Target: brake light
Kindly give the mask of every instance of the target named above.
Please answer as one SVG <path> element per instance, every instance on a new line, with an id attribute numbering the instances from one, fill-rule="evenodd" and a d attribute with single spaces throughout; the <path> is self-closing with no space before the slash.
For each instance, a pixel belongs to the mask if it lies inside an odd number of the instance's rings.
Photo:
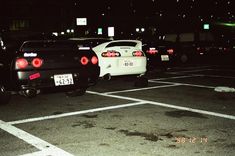
<path id="1" fill-rule="evenodd" d="M 91 60 L 92 64 L 94 64 L 94 65 L 98 63 L 98 58 L 95 56 L 93 56 Z"/>
<path id="2" fill-rule="evenodd" d="M 143 52 L 141 51 L 134 51 L 133 54 L 133 56 L 135 56 L 139 57 L 144 56 Z"/>
<path id="3" fill-rule="evenodd" d="M 28 65 L 28 61 L 27 60 L 23 58 L 20 58 L 16 60 L 16 65 L 19 69 L 23 69 L 27 67 Z"/>
<path id="4" fill-rule="evenodd" d="M 42 66 L 43 62 L 43 60 L 39 58 L 34 58 L 31 63 L 32 63 L 33 67 L 38 68 Z"/>
<path id="5" fill-rule="evenodd" d="M 115 51 L 106 51 L 108 52 L 104 52 L 100 55 L 103 57 L 120 57 L 121 55 L 119 52 Z"/>
<path id="6" fill-rule="evenodd" d="M 83 56 L 80 61 L 82 65 L 87 65 L 89 61 L 87 57 Z"/>
<path id="7" fill-rule="evenodd" d="M 167 50 L 168 54 L 172 55 L 174 52 L 174 50 L 173 49 L 169 49 Z"/>
<path id="8" fill-rule="evenodd" d="M 159 53 L 157 52 L 159 51 L 154 48 L 149 48 L 149 50 L 145 51 L 150 54 L 154 54 Z"/>

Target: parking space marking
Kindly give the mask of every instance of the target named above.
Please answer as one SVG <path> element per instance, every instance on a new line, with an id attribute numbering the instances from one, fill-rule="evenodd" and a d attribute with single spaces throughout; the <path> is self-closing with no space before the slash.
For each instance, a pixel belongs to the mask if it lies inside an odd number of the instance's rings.
<path id="1" fill-rule="evenodd" d="M 174 79 L 186 78 L 197 77 L 201 77 L 201 75 L 188 75 L 186 76 L 181 76 L 169 77 L 163 78 L 151 79 L 152 81 L 157 80 L 155 81 L 159 80 L 163 80 Z"/>
<path id="2" fill-rule="evenodd" d="M 171 84 L 169 85 L 158 86 L 148 87 L 143 88 L 131 89 L 118 91 L 106 92 L 103 94 L 113 94 L 117 93 L 130 92 L 138 91 L 142 90 L 146 90 L 155 89 L 161 88 L 172 87 L 181 85 L 179 84 Z"/>
<path id="3" fill-rule="evenodd" d="M 196 76 L 207 77 L 220 78 L 233 79 L 235 79 L 235 77 L 229 76 L 224 76 L 216 75 L 212 75 L 198 74 L 193 74 L 191 75 Z"/>
<path id="4" fill-rule="evenodd" d="M 19 155 L 22 156 L 69 156 L 67 155 L 62 155 L 64 154 L 59 152 L 61 151 L 57 151 L 52 148 L 49 148 L 41 151 L 39 151 L 32 153 L 25 154 L 23 155 Z"/>
<path id="5" fill-rule="evenodd" d="M 171 71 L 165 73 L 169 74 L 176 74 L 189 73 L 198 72 L 207 71 L 214 70 L 212 69 L 200 69 L 196 70 L 186 70 L 182 71 L 170 72 Z"/>
<path id="6" fill-rule="evenodd" d="M 178 83 L 173 82 L 163 81 L 149 80 L 149 82 L 156 83 L 172 84 L 178 85 L 176 84 L 181 85 L 195 87 L 204 88 L 213 89 L 216 87 L 214 86 L 210 86 L 200 85 L 192 84 L 184 83 L 180 83 L 176 82 Z"/>
<path id="7" fill-rule="evenodd" d="M 109 97 L 111 97 L 121 99 L 126 99 L 124 100 L 128 99 L 129 100 L 142 102 L 148 104 L 150 104 L 163 107 L 176 109 L 180 110 L 184 110 L 188 111 L 195 112 L 202 114 L 218 117 L 234 120 L 235 120 L 235 116 L 231 115 L 224 114 L 213 112 L 197 109 L 192 108 L 188 107 L 178 106 L 170 104 L 163 103 L 152 101 L 139 99 L 137 98 L 126 97 L 117 95 L 113 95 L 101 93 L 91 91 L 87 91 L 88 93 L 98 95 Z"/>
<path id="8" fill-rule="evenodd" d="M 191 112 L 203 114 L 212 116 L 224 118 L 228 119 L 235 120 L 235 116 L 231 115 L 230 115 L 219 113 L 208 111 L 197 109 L 192 108 L 188 107 L 177 106 L 175 105 L 171 105 L 163 103 L 155 102 L 150 102 L 150 104 L 158 106 L 167 107 L 176 109 L 180 110 L 189 111 Z"/>
<path id="9" fill-rule="evenodd" d="M 73 156 L 73 155 L 51 144 L 43 140 L 28 133 L 27 132 L 13 126 L 12 125 L 1 120 L 0 121 L 0 129 L 1 129 L 24 141 L 33 146 L 42 151 L 46 150 L 51 152 L 46 154 L 48 155 L 57 156 L 59 155 L 68 156 Z"/>
<path id="10" fill-rule="evenodd" d="M 231 72 L 235 72 L 235 70 L 233 69 L 228 69 L 230 68 L 234 68 L 234 66 L 229 66 L 225 67 L 222 67 L 225 69 L 212 69 L 215 71 L 222 71 Z M 218 67 L 220 67 L 219 65 Z"/>
<path id="11" fill-rule="evenodd" d="M 179 67 L 181 66 L 170 68 L 173 69 L 197 69 L 210 68 L 216 67 L 217 66 L 209 65 L 211 66 L 207 65 L 209 66 L 197 66 L 199 67 L 195 66 L 197 67 L 193 66 L 185 67 Z"/>
<path id="12" fill-rule="evenodd" d="M 90 113 L 102 111 L 109 110 L 117 109 L 122 108 L 128 107 L 142 105 L 146 103 L 144 102 L 140 101 L 136 101 L 138 102 L 125 104 L 110 106 L 99 108 L 97 108 L 86 110 L 73 112 L 60 114 L 47 116 L 41 117 L 32 118 L 15 121 L 9 122 L 7 123 L 13 125 L 19 124 L 33 122 L 37 121 L 41 121 L 51 119 L 53 119 L 65 117 L 78 115 Z"/>

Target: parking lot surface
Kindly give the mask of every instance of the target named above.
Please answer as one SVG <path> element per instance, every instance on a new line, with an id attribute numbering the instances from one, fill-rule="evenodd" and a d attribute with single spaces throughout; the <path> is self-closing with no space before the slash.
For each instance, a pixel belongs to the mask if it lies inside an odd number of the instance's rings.
<path id="1" fill-rule="evenodd" d="M 108 81 L 104 80 L 100 80 L 98 84 L 90 88 L 84 96 L 74 97 L 68 97 L 63 93 L 40 94 L 36 98 L 28 99 L 15 94 L 8 105 L 0 106 L 1 111 L 0 118 L 0 155 L 3 156 L 56 156 L 60 155 L 69 156 L 73 155 L 78 156 L 121 156 L 173 156 L 192 155 L 231 156 L 235 155 L 235 92 L 216 92 L 215 88 L 223 86 L 224 87 L 235 88 L 235 68 L 230 66 L 183 66 L 172 68 L 165 72 L 154 70 L 147 73 L 149 79 L 149 83 L 148 87 L 138 88 L 134 86 L 135 77 L 122 77 L 114 78 Z"/>

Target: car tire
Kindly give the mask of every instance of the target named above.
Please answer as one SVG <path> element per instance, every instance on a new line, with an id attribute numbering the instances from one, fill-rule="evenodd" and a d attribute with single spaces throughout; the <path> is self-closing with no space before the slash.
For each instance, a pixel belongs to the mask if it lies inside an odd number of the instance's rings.
<path id="1" fill-rule="evenodd" d="M 0 105 L 8 104 L 10 100 L 11 96 L 10 92 L 7 92 L 4 87 L 5 86 L 0 85 Z"/>
<path id="2" fill-rule="evenodd" d="M 66 94 L 68 97 L 72 97 L 81 96 L 85 94 L 86 92 L 86 88 L 78 88 L 80 89 L 76 89 L 71 91 L 66 92 Z"/>
<path id="3" fill-rule="evenodd" d="M 147 87 L 148 85 L 148 79 L 146 77 L 142 76 L 141 77 L 137 77 L 135 82 L 134 85 L 136 87 Z"/>

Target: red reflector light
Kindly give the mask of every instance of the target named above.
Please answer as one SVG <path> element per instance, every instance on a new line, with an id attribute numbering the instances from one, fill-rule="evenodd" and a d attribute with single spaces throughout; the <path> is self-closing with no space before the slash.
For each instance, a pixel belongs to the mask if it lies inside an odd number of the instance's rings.
<path id="1" fill-rule="evenodd" d="M 33 67 L 37 68 L 41 67 L 43 63 L 42 59 L 38 58 L 34 58 L 31 63 L 32 63 Z"/>
<path id="2" fill-rule="evenodd" d="M 98 58 L 95 56 L 93 56 L 91 60 L 92 64 L 94 64 L 94 65 L 98 63 Z"/>
<path id="3" fill-rule="evenodd" d="M 169 49 L 167 50 L 168 54 L 173 54 L 174 52 L 174 50 L 173 49 Z"/>
<path id="4" fill-rule="evenodd" d="M 133 54 L 133 56 L 138 56 L 136 57 L 144 56 L 143 52 L 141 51 L 134 51 Z"/>
<path id="5" fill-rule="evenodd" d="M 37 78 L 41 77 L 40 73 L 36 73 L 29 76 L 30 81 L 31 80 L 37 79 Z"/>
<path id="6" fill-rule="evenodd" d="M 82 65 L 87 65 L 89 61 L 87 57 L 83 56 L 80 61 Z"/>
<path id="7" fill-rule="evenodd" d="M 23 58 L 20 58 L 16 60 L 16 65 L 19 69 L 23 69 L 27 67 L 28 65 L 28 61 L 27 60 Z"/>

